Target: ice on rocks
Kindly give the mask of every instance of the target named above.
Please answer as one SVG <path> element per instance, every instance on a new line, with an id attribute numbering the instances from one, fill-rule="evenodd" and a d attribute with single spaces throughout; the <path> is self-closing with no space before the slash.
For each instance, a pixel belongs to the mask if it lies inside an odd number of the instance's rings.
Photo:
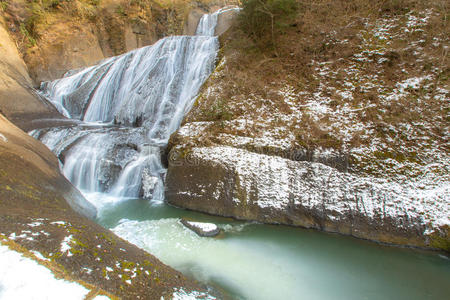
<path id="1" fill-rule="evenodd" d="M 212 300 L 216 299 L 216 298 L 204 292 L 194 291 L 187 292 L 182 288 L 175 288 L 172 297 L 173 300 L 192 300 L 201 299 Z"/>

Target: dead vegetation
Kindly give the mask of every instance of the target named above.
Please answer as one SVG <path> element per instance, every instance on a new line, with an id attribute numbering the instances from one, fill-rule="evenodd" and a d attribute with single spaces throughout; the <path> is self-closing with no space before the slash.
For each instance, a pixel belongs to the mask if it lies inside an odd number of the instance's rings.
<path id="1" fill-rule="evenodd" d="M 352 170 L 378 176 L 389 174 L 405 174 L 405 168 L 398 168 L 398 164 L 406 165 L 418 177 L 421 167 L 432 162 L 448 161 L 449 114 L 449 81 L 450 67 L 448 56 L 450 30 L 448 24 L 449 8 L 447 1 L 394 0 L 374 1 L 365 0 L 348 1 L 319 0 L 315 1 L 296 1 L 296 14 L 278 22 L 282 24 L 256 34 L 246 28 L 247 24 L 238 23 L 222 37 L 221 64 L 206 85 L 194 108 L 185 121 L 219 121 L 211 111 L 218 107 L 226 107 L 228 120 L 247 119 L 259 123 L 270 123 L 271 128 L 293 134 L 292 148 L 332 148 L 352 155 Z M 213 126 L 215 131 L 209 135 L 233 134 L 232 126 Z M 250 130 L 249 138 L 261 136 L 261 132 Z"/>
<path id="2" fill-rule="evenodd" d="M 35 46 L 39 43 L 40 39 L 46 32 L 51 31 L 53 26 L 63 23 L 78 24 L 94 24 L 105 27 L 111 27 L 113 32 L 115 27 L 123 27 L 124 22 L 138 23 L 141 22 L 151 21 L 160 26 L 159 30 L 161 35 L 165 34 L 169 31 L 178 32 L 181 27 L 182 16 L 179 15 L 184 13 L 184 8 L 188 6 L 187 1 L 180 0 L 171 2 L 161 1 L 122 0 L 116 1 L 86 0 L 67 1 L 61 0 L 34 0 L 30 1 L 16 0 L 6 2 L 2 2 L 3 12 L 8 21 L 10 26 L 10 30 L 17 33 L 18 46 L 24 52 L 27 48 L 31 48 Z M 124 50 L 118 48 L 116 52 L 115 55 Z"/>

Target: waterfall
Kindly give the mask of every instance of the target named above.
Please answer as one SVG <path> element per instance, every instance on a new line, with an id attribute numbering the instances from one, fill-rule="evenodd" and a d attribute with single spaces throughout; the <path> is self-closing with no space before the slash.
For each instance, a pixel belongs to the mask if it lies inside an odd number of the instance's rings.
<path id="1" fill-rule="evenodd" d="M 196 94 L 213 69 L 219 42 L 216 37 L 200 36 L 175 36 L 162 39 L 154 45 L 138 49 L 119 56 L 108 59 L 96 66 L 85 69 L 58 80 L 42 84 L 43 93 L 66 116 L 80 119 L 86 122 L 97 122 L 112 123 L 128 126 L 145 126 L 148 130 L 149 138 L 153 139 L 155 143 L 165 144 L 168 138 L 178 127 L 185 112 L 189 109 Z"/>
<path id="2" fill-rule="evenodd" d="M 49 147 L 59 158 L 63 174 L 79 189 L 85 194 L 100 193 L 116 198 L 143 197 L 162 201 L 164 197 L 164 182 L 166 171 L 161 162 L 161 152 L 166 145 L 170 136 L 179 126 L 185 114 L 190 109 L 201 86 L 208 77 L 214 68 L 218 46 L 218 39 L 214 34 L 219 14 L 224 10 L 202 16 L 195 36 L 173 36 L 162 39 L 153 45 L 134 50 L 125 54 L 103 60 L 98 65 L 68 72 L 63 78 L 41 84 L 41 92 L 61 113 L 70 118 L 81 120 L 81 124 L 62 127 L 37 130 L 30 133 Z"/>
<path id="3" fill-rule="evenodd" d="M 207 14 L 203 15 L 199 21 L 199 23 L 196 30 L 196 35 L 199 36 L 213 36 L 215 35 L 215 31 L 218 20 L 219 15 L 226 12 L 231 11 L 238 11 L 241 9 L 240 8 L 233 6 L 229 6 L 231 7 L 226 7 L 222 8 L 215 12 L 211 14 Z"/>
<path id="4" fill-rule="evenodd" d="M 215 24 L 217 24 L 217 22 L 219 11 L 218 12 L 211 14 L 206 14 L 202 16 L 197 27 L 196 34 L 196 35 L 201 36 L 214 36 L 215 28 Z"/>

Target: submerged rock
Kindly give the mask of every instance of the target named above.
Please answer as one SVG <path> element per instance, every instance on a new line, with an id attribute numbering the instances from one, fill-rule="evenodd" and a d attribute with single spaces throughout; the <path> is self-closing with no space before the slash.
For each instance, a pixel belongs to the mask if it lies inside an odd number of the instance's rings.
<path id="1" fill-rule="evenodd" d="M 220 232 L 220 230 L 217 225 L 213 224 L 214 223 L 196 222 L 188 221 L 184 219 L 179 220 L 184 226 L 198 234 L 199 236 L 204 237 L 212 237 L 217 236 Z"/>

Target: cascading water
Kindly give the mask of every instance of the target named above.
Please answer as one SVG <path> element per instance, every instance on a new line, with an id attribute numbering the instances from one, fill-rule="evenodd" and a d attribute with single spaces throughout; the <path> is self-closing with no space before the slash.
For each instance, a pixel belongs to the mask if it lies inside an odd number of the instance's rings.
<path id="1" fill-rule="evenodd" d="M 196 30 L 196 35 L 205 36 L 214 36 L 219 15 L 229 11 L 239 11 L 240 9 L 236 7 L 225 7 L 220 9 L 214 13 L 210 14 L 206 14 L 202 16 L 202 17 L 199 21 L 199 23 Z"/>
<path id="2" fill-rule="evenodd" d="M 63 78 L 50 82 L 43 83 L 41 87 L 42 92 L 57 108 L 65 116 L 84 121 L 79 125 L 67 128 L 56 128 L 36 131 L 31 134 L 46 144 L 61 160 L 63 174 L 89 198 L 89 193 L 105 193 L 112 197 L 122 198 L 131 197 L 143 197 L 161 201 L 164 196 L 163 184 L 166 170 L 161 164 L 160 151 L 167 143 L 170 136 L 179 126 L 184 115 L 191 107 L 197 93 L 214 68 L 218 46 L 218 38 L 214 36 L 218 15 L 225 10 L 221 9 L 215 13 L 202 16 L 195 36 L 174 36 L 165 38 L 150 46 L 141 48 L 116 57 L 109 58 L 94 66 L 80 70 L 71 71 Z"/>
<path id="3" fill-rule="evenodd" d="M 171 133 L 176 130 L 186 110 L 190 108 L 191 103 L 201 86 L 213 69 L 219 42 L 215 36 L 175 36 L 160 40 L 155 45 L 138 49 L 117 57 L 110 58 L 97 66 L 89 68 L 55 81 L 43 84 L 42 88 L 46 97 L 51 100 L 60 111 L 69 117 L 78 118 L 86 122 L 97 122 L 114 123 L 127 126 L 139 125 L 148 129 L 149 137 L 156 143 L 165 144 Z"/>

